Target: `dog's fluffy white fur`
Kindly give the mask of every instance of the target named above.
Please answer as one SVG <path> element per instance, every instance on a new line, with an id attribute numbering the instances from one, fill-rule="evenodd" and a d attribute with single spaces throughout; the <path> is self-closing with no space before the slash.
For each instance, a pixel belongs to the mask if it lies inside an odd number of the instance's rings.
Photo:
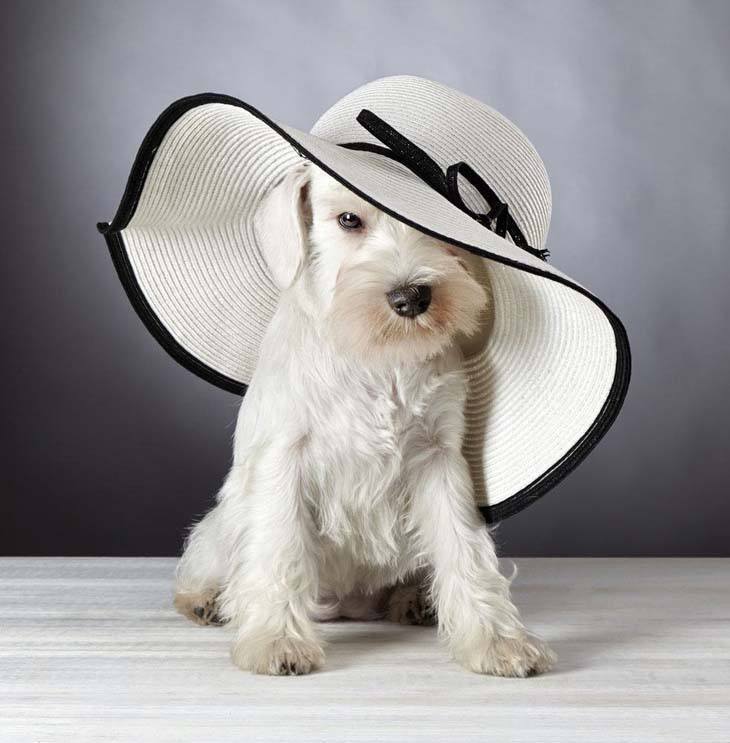
<path id="1" fill-rule="evenodd" d="M 526 632 L 509 595 L 509 581 L 500 574 L 492 539 L 475 505 L 469 471 L 461 450 L 466 386 L 459 340 L 477 330 L 489 306 L 484 286 L 473 278 L 469 254 L 417 232 L 361 199 L 314 166 L 302 162 L 267 195 L 256 222 L 256 232 L 265 247 L 271 273 L 282 290 L 280 304 L 264 338 L 256 371 L 241 406 L 235 436 L 233 464 L 213 508 L 192 530 L 177 569 L 175 602 L 178 609 L 199 623 L 229 622 L 235 632 L 231 657 L 239 667 L 265 674 L 307 673 L 325 660 L 315 621 L 343 616 L 425 622 L 434 617 L 456 660 L 475 672 L 521 677 L 548 669 L 555 657 L 544 643 Z M 432 298 L 427 310 L 413 317 L 401 317 L 392 310 L 385 295 L 399 286 L 428 285 Z M 361 218 L 359 229 L 344 229 L 338 217 L 347 211 Z"/>

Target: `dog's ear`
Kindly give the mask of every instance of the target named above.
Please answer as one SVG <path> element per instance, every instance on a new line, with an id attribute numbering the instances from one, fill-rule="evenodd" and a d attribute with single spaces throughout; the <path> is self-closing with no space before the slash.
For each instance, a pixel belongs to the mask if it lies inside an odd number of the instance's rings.
<path id="1" fill-rule="evenodd" d="M 311 211 L 309 203 L 309 184 L 311 171 L 308 163 L 301 163 L 290 170 L 280 182 L 266 194 L 255 216 L 255 228 L 265 260 L 276 283 L 282 289 L 286 289 L 294 283 L 304 262 L 308 231 L 311 220 Z"/>

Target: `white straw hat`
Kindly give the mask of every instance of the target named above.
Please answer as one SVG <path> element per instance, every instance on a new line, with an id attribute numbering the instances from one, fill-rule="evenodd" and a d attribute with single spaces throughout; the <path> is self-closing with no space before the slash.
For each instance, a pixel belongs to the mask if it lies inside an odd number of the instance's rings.
<path id="1" fill-rule="evenodd" d="M 469 461 L 479 505 L 487 521 L 498 521 L 524 508 L 550 489 L 584 459 L 611 426 L 624 400 L 630 376 L 630 352 L 623 324 L 597 297 L 546 262 L 545 242 L 552 208 L 549 184 L 542 160 L 522 132 L 502 115 L 477 100 L 442 85 L 416 77 L 400 76 L 375 80 L 344 97 L 321 117 L 309 134 L 275 122 L 243 101 L 225 95 L 203 94 L 178 100 L 162 113 L 142 142 L 119 208 L 111 224 L 101 223 L 117 272 L 134 307 L 149 330 L 173 357 L 199 376 L 224 389 L 243 395 L 255 367 L 260 343 L 280 296 L 253 232 L 253 217 L 265 193 L 304 156 L 358 195 L 412 227 L 482 257 L 492 299 L 492 324 L 465 358 L 469 384 L 464 454 Z"/>

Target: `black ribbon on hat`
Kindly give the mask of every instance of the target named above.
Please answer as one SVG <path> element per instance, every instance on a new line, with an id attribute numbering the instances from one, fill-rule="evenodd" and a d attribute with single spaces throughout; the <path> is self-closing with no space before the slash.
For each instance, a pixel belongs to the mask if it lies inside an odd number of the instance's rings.
<path id="1" fill-rule="evenodd" d="M 532 248 L 509 212 L 508 205 L 500 200 L 496 193 L 474 169 L 463 161 L 450 165 L 444 173 L 440 166 L 424 151 L 382 119 L 368 109 L 362 109 L 356 120 L 371 134 L 386 146 L 363 142 L 356 142 L 340 144 L 345 148 L 372 152 L 389 157 L 402 164 L 433 189 L 472 218 L 504 239 L 508 233 L 516 246 L 543 260 L 549 256 L 549 250 Z M 476 212 L 466 205 L 459 191 L 459 176 L 463 176 L 482 196 L 491 210 L 485 213 Z"/>

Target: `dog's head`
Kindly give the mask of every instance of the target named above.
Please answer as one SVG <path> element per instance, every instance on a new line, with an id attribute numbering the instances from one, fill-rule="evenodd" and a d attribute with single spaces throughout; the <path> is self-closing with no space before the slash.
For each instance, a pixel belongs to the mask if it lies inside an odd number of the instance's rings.
<path id="1" fill-rule="evenodd" d="M 468 336 L 476 331 L 488 303 L 484 287 L 473 278 L 476 257 L 407 226 L 362 199 L 315 166 L 304 163 L 293 169 L 266 197 L 257 217 L 257 231 L 265 246 L 267 260 L 273 277 L 283 290 L 305 281 L 333 340 L 340 350 L 357 354 L 365 360 L 388 359 L 394 360 L 427 359 L 442 351 L 457 335 Z"/>

